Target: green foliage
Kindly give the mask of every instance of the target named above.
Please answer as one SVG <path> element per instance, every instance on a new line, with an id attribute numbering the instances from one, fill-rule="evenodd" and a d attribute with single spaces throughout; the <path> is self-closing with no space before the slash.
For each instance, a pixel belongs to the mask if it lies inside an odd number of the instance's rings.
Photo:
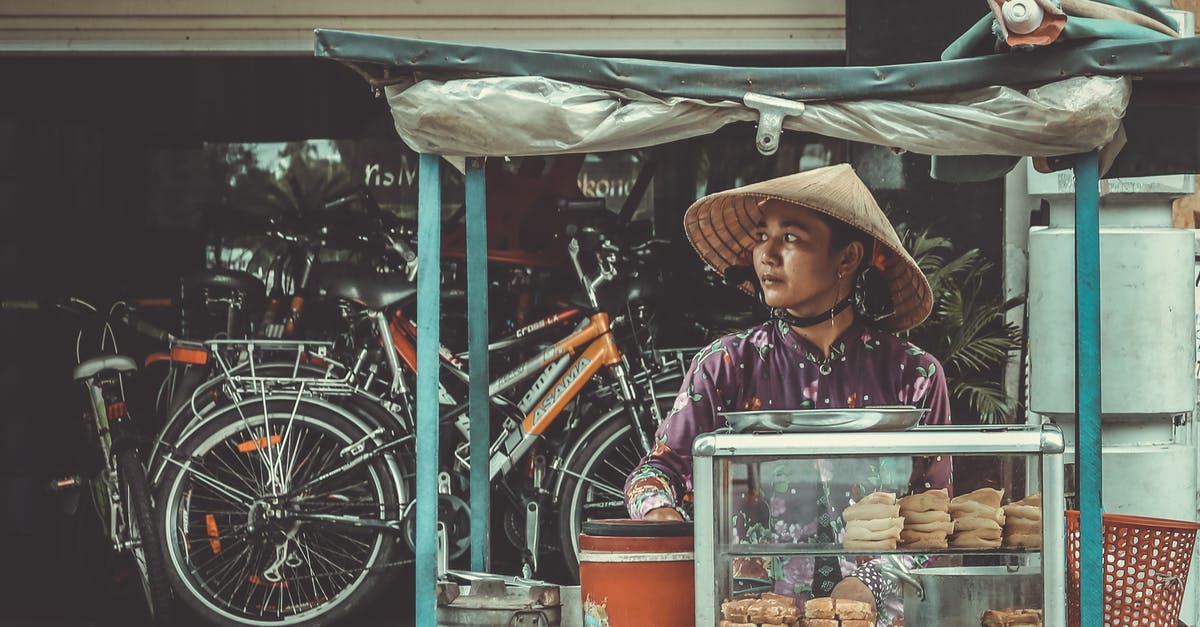
<path id="1" fill-rule="evenodd" d="M 984 286 L 994 266 L 977 248 L 958 253 L 950 239 L 933 235 L 927 230 L 916 232 L 901 226 L 898 231 L 904 244 L 928 278 L 932 289 L 934 303 L 931 315 L 923 324 L 909 332 L 910 340 L 939 358 L 944 367 L 952 404 L 969 406 L 981 423 L 999 423 L 1012 421 L 1017 403 L 1007 396 L 1000 375 L 1009 356 L 1020 349 L 1021 329 L 1005 320 L 1005 313 L 1022 303 L 1021 299 L 1003 300 L 997 292 Z"/>

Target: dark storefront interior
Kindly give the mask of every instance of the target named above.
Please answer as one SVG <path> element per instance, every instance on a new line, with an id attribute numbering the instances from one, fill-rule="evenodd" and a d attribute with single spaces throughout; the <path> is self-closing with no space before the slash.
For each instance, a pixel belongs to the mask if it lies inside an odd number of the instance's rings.
<path id="1" fill-rule="evenodd" d="M 203 159 L 213 146 L 271 145 L 259 150 L 272 155 L 306 140 L 329 140 L 391 155 L 373 170 L 363 157 L 345 167 L 353 183 L 373 184 L 385 205 L 402 213 L 407 199 L 397 190 L 384 189 L 389 167 L 403 176 L 412 154 L 393 136 L 389 111 L 351 70 L 329 61 L 290 57 L 61 57 L 0 58 L 0 185 L 0 298 L 57 298 L 73 294 L 101 304 L 123 296 L 153 296 L 174 294 L 180 276 L 205 265 L 214 232 L 234 208 Z M 66 319 L 4 312 L 0 332 L 7 355 L 0 378 L 7 410 L 0 431 L 0 536 L 6 539 L 3 597 L 19 616 L 67 616 L 87 619 L 93 624 L 135 624 L 137 595 L 131 572 L 97 569 L 84 550 L 90 530 L 63 513 L 61 499 L 44 490 L 50 478 L 73 472 L 72 465 L 86 453 L 79 432 L 77 398 L 70 380 L 74 335 Z M 1001 259 L 1002 183 L 946 184 L 929 179 L 929 158 L 792 134 L 774 159 L 754 153 L 752 128 L 739 126 L 708 137 L 621 156 L 593 156 L 577 179 L 592 195 L 628 188 L 640 165 L 652 160 L 659 164 L 641 214 L 652 221 L 655 235 L 671 241 L 662 263 L 677 280 L 666 289 L 675 314 L 713 308 L 731 314 L 751 310 L 753 303 L 725 287 L 707 283 L 681 232 L 680 215 L 697 194 L 793 171 L 808 159 L 814 165 L 848 160 L 858 167 L 894 220 L 949 236 L 958 249 L 978 248 L 995 263 Z M 681 325 L 665 333 L 663 344 L 689 346 L 704 340 L 702 331 Z M 596 173 L 619 162 L 623 182 L 598 183 Z M 738 58 L 737 63 L 805 64 L 813 60 Z M 880 63 L 879 49 L 850 57 L 855 64 Z M 942 44 L 907 54 L 936 55 Z M 963 12 L 964 23 L 975 18 L 979 7 Z M 619 192 L 608 208 L 619 209 Z M 998 269 L 987 280 L 999 285 Z M 93 595 L 117 594 L 105 602 Z"/>

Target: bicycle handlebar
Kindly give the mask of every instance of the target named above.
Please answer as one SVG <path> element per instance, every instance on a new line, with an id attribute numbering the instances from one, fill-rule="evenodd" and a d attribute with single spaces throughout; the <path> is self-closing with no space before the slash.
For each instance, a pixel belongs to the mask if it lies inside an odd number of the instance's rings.
<path id="1" fill-rule="evenodd" d="M 37 311 L 41 309 L 41 303 L 35 300 L 13 299 L 0 300 L 0 311 Z"/>
<path id="2" fill-rule="evenodd" d="M 121 313 L 113 315 L 105 315 L 85 301 L 75 297 L 69 297 L 58 301 L 50 300 L 41 301 L 32 299 L 0 299 L 0 311 L 12 311 L 40 312 L 52 309 L 66 312 L 78 318 L 98 323 L 115 321 L 146 337 L 162 343 L 169 343 L 175 340 L 175 336 L 166 330 L 137 318 L 135 311 L 126 306 Z M 130 299 L 129 302 L 142 303 L 152 306 L 159 304 L 162 299 Z"/>

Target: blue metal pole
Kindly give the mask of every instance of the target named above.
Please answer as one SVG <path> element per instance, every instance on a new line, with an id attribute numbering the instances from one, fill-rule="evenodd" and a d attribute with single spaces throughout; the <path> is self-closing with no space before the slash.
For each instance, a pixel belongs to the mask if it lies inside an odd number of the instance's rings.
<path id="1" fill-rule="evenodd" d="M 1092 152 L 1081 157 L 1075 165 L 1076 355 L 1077 382 L 1076 387 L 1077 420 L 1076 459 L 1080 513 L 1080 592 L 1081 626 L 1103 625 L 1104 591 L 1103 583 L 1102 476 L 1101 390 L 1099 177 L 1097 152 Z"/>
<path id="2" fill-rule="evenodd" d="M 440 274 L 441 206 L 439 156 L 422 154 L 419 161 L 418 217 L 417 332 L 417 425 L 416 530 L 415 575 L 416 627 L 436 627 L 436 534 L 438 493 L 437 487 L 439 436 L 438 396 L 440 303 Z"/>
<path id="3" fill-rule="evenodd" d="M 488 311 L 486 202 L 484 158 L 470 158 L 467 162 L 465 197 L 466 207 L 468 293 L 469 369 L 470 462 L 471 566 L 474 571 L 485 572 L 489 570 L 490 539 L 489 534 L 490 507 L 489 464 L 489 444 L 491 440 L 489 412 Z"/>

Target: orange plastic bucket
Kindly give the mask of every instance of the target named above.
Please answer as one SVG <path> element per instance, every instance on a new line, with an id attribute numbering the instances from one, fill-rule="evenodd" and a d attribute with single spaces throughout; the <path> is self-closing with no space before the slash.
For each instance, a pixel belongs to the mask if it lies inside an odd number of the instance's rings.
<path id="1" fill-rule="evenodd" d="M 609 627 L 694 627 L 695 602 L 693 529 L 691 522 L 672 522 L 616 519 L 584 522 L 580 539 L 580 579 L 585 625 L 605 625 Z"/>

